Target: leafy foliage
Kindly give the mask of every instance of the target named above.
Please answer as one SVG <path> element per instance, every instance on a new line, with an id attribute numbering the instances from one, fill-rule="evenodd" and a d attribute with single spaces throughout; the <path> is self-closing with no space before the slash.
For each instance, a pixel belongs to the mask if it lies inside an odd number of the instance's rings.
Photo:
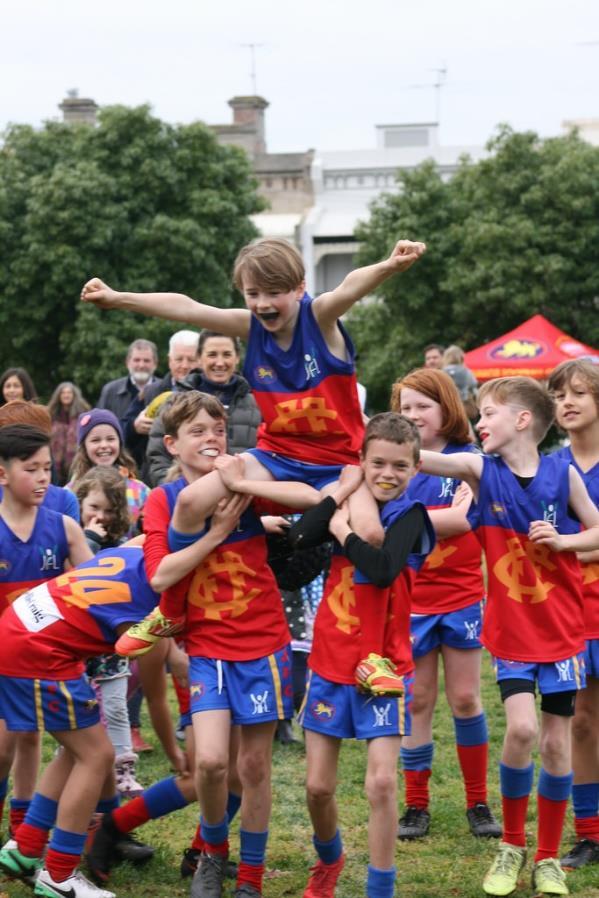
<path id="1" fill-rule="evenodd" d="M 236 148 L 220 146 L 211 131 L 201 123 L 174 127 L 152 116 L 148 107 L 130 108 L 119 106 L 102 109 L 97 127 L 48 123 L 40 130 L 18 125 L 8 129 L 0 155 L 0 353 L 4 365 L 22 365 L 30 371 L 42 396 L 47 396 L 60 379 L 74 379 L 92 400 L 105 381 L 123 374 L 126 346 L 139 335 L 156 341 L 162 351 L 174 325 L 130 315 L 102 314 L 78 302 L 81 286 L 93 274 L 113 285 L 135 291 L 177 290 L 216 305 L 228 306 L 234 303 L 229 275 L 237 250 L 256 235 L 248 216 L 262 208 L 246 155 Z"/>
<path id="2" fill-rule="evenodd" d="M 535 313 L 541 313 L 573 336 L 593 346 L 599 346 L 599 149 L 587 144 L 574 135 L 542 141 L 533 132 L 516 133 L 504 125 L 488 145 L 489 156 L 476 164 L 464 157 L 451 181 L 443 181 L 434 163 L 428 161 L 416 169 L 398 173 L 399 194 L 382 196 L 373 206 L 371 219 L 356 231 L 362 246 L 358 262 L 366 265 L 385 257 L 399 235 L 427 242 L 428 254 L 410 271 L 383 284 L 375 302 L 356 309 L 348 322 L 361 356 L 361 379 L 367 384 L 372 408 L 383 409 L 388 405 L 390 383 L 411 368 L 422 363 L 422 349 L 428 342 L 456 343 L 468 350 L 513 328 Z"/>

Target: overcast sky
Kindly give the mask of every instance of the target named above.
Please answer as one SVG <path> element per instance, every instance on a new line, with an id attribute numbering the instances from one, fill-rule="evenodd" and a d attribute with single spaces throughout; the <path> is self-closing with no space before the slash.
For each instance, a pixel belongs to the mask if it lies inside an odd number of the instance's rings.
<path id="1" fill-rule="evenodd" d="M 96 3 L 68 0 L 0 0 L 0 131 L 11 121 L 39 125 L 44 119 L 60 117 L 57 105 L 71 87 L 102 105 L 150 103 L 156 115 L 171 122 L 228 123 L 231 113 L 226 101 L 234 95 L 253 93 L 248 43 L 262 44 L 256 48 L 257 92 L 272 104 L 267 111 L 267 142 L 270 151 L 353 149 L 375 146 L 374 124 L 435 120 L 436 69 L 448 68 L 441 94 L 441 141 L 446 144 L 483 144 L 501 120 L 546 135 L 559 134 L 562 119 L 599 117 L 599 3 L 595 0 L 342 0 L 105 0 Z"/>

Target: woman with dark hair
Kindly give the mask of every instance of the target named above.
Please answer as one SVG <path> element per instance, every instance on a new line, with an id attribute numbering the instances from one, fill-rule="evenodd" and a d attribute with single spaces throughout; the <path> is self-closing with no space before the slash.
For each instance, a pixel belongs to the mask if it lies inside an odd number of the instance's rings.
<path id="1" fill-rule="evenodd" d="M 77 420 L 80 414 L 90 409 L 90 405 L 86 402 L 77 386 L 71 382 L 66 381 L 59 384 L 53 392 L 47 407 L 52 420 L 51 440 L 50 447 L 55 470 L 55 482 L 62 487 L 68 481 L 69 471 L 77 449 Z"/>
<path id="2" fill-rule="evenodd" d="M 0 377 L 0 405 L 4 404 L 12 400 L 19 399 L 27 401 L 33 401 L 37 400 L 37 392 L 30 376 L 24 368 L 18 367 L 12 367 L 5 370 Z"/>

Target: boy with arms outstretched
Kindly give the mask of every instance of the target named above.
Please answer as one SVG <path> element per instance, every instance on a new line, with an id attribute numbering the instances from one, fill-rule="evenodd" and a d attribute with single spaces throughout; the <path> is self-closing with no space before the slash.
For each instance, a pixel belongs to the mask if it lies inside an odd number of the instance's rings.
<path id="1" fill-rule="evenodd" d="M 217 309 L 178 294 L 136 294 L 115 292 L 95 277 L 84 286 L 81 299 L 108 308 L 118 308 L 181 321 L 249 341 L 243 373 L 251 386 L 263 418 L 256 449 L 244 454 L 247 476 L 251 481 L 269 479 L 302 481 L 318 489 L 336 480 L 343 465 L 357 463 L 363 432 L 363 420 L 357 394 L 353 346 L 339 319 L 359 300 L 394 274 L 407 270 L 425 251 L 424 244 L 400 240 L 387 260 L 351 272 L 339 287 L 312 300 L 305 292 L 304 267 L 299 253 L 285 240 L 260 240 L 241 251 L 234 266 L 234 282 L 245 298 L 247 309 Z M 353 524 L 364 537 L 382 537 L 374 505 L 367 491 L 361 489 L 352 497 L 350 508 Z M 172 632 L 171 623 L 181 616 L 181 608 L 162 597 L 159 616 L 148 622 L 146 635 Z M 203 490 L 208 500 L 214 504 L 227 494 L 221 479 L 215 474 L 204 481 Z"/>
<path id="2" fill-rule="evenodd" d="M 584 637 L 581 577 L 576 553 L 599 548 L 599 516 L 575 467 L 556 456 L 540 456 L 537 447 L 554 419 L 554 403 L 545 389 L 528 377 L 510 377 L 487 382 L 479 393 L 480 420 L 477 425 L 485 455 L 458 453 L 449 456 L 433 452 L 421 453 L 425 473 L 461 478 L 469 483 L 475 494 L 477 532 L 486 554 L 488 570 L 488 597 L 481 640 L 493 656 L 507 723 L 500 768 L 505 835 L 482 887 L 487 894 L 502 896 L 513 892 L 526 860 L 525 821 L 534 772 L 531 753 L 538 736 L 535 702 L 535 682 L 541 693 L 540 751 L 542 766 L 538 783 L 538 839 L 532 876 L 533 888 L 541 895 L 568 895 L 565 877 L 557 859 L 565 812 L 572 782 L 570 740 L 571 723 L 577 690 L 584 686 Z M 586 530 L 570 516 L 573 511 Z"/>

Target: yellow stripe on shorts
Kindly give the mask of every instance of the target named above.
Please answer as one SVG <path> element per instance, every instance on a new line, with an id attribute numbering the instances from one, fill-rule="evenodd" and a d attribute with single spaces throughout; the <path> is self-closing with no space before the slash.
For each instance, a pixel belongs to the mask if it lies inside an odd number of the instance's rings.
<path id="1" fill-rule="evenodd" d="M 405 697 L 406 696 L 402 695 L 397 697 L 398 709 L 398 715 L 399 733 L 403 736 L 405 733 L 405 722 L 406 724 L 405 715 L 406 710 L 405 701 Z"/>
<path id="2" fill-rule="evenodd" d="M 277 712 L 279 719 L 284 719 L 281 683 L 275 655 L 269 655 L 269 662 L 273 683 L 277 708 Z"/>
<path id="3" fill-rule="evenodd" d="M 77 724 L 73 700 L 71 695 L 64 681 L 59 681 L 59 687 L 67 703 L 67 707 L 69 722 L 69 728 L 73 730 L 77 729 Z"/>
<path id="4" fill-rule="evenodd" d="M 39 731 L 44 731 L 44 723 L 42 699 L 41 688 L 41 683 L 39 679 L 34 679 L 34 695 L 36 718 L 37 724 Z"/>
<path id="5" fill-rule="evenodd" d="M 580 664 L 577 655 L 574 655 L 572 659 L 573 661 L 573 665 L 574 673 L 576 684 L 577 689 L 580 689 L 581 687 Z"/>
<path id="6" fill-rule="evenodd" d="M 297 714 L 297 720 L 300 725 L 303 725 L 303 716 L 305 712 L 307 702 L 309 694 L 312 676 L 312 670 L 308 668 L 308 674 L 306 682 L 305 691 L 301 703 L 300 708 Z"/>

